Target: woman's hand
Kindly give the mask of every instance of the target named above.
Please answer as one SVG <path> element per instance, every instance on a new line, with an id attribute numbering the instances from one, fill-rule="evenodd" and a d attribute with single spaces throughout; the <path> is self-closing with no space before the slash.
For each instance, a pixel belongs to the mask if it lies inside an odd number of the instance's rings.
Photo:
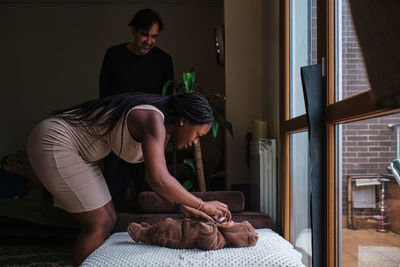
<path id="1" fill-rule="evenodd" d="M 222 216 L 220 217 L 225 217 L 228 215 L 229 211 L 228 206 L 225 204 L 218 201 L 205 201 L 202 207 L 201 206 L 201 211 L 211 216 L 218 215 Z"/>
<path id="2" fill-rule="evenodd" d="M 212 223 L 213 219 L 210 216 L 200 210 L 195 209 L 184 205 L 182 207 L 181 205 L 180 211 L 184 217 L 193 219 L 206 220 L 211 221 Z"/>

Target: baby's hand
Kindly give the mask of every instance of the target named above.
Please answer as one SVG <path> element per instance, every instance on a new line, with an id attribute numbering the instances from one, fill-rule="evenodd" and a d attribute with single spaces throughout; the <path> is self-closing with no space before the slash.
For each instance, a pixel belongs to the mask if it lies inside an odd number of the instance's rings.
<path id="1" fill-rule="evenodd" d="M 229 227 L 235 224 L 234 223 L 233 221 L 228 221 L 226 222 L 221 223 L 222 226 Z"/>
<path id="2" fill-rule="evenodd" d="M 218 215 L 214 215 L 213 217 L 215 221 L 219 223 L 223 223 L 226 218 L 227 217 L 225 217 Z"/>

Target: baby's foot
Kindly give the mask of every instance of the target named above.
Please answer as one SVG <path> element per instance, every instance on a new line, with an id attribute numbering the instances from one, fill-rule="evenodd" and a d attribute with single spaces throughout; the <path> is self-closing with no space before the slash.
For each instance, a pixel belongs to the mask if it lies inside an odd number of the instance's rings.
<path id="1" fill-rule="evenodd" d="M 138 241 L 141 231 L 142 226 L 136 223 L 133 222 L 128 225 L 127 231 L 132 239 L 135 241 Z"/>

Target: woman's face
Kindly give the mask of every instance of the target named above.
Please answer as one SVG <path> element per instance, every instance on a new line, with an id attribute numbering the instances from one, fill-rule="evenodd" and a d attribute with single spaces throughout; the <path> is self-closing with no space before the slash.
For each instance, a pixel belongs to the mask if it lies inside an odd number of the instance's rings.
<path id="1" fill-rule="evenodd" d="M 203 135 L 207 134 L 211 127 L 211 124 L 202 124 L 200 125 L 196 124 L 192 124 L 188 121 L 182 118 L 181 118 L 176 128 L 175 135 L 176 140 L 177 148 L 186 148 L 190 147 L 194 144 L 192 143 L 197 143 L 198 138 Z"/>

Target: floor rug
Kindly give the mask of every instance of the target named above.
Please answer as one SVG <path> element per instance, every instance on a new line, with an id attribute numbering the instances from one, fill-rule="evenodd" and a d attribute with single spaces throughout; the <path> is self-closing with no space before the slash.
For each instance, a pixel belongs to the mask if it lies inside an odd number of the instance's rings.
<path id="1" fill-rule="evenodd" d="M 17 244 L 0 244 L 0 266 L 4 267 L 29 266 L 39 266 L 44 267 L 57 266 L 72 266 L 72 245 L 56 244 L 23 244 L 25 245 Z"/>
<path id="2" fill-rule="evenodd" d="M 375 246 L 359 246 L 358 255 L 358 267 L 375 267 L 377 266 L 382 267 L 396 267 L 400 266 L 400 247 Z"/>

